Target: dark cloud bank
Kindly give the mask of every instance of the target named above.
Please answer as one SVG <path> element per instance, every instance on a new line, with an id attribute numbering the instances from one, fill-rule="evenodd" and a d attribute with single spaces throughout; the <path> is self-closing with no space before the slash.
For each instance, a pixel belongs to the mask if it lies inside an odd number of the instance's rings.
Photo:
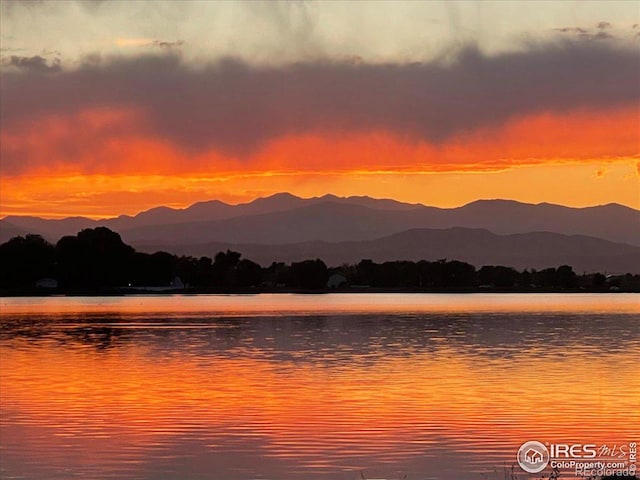
<path id="1" fill-rule="evenodd" d="M 439 142 L 453 135 L 482 126 L 496 125 L 519 115 L 546 111 L 563 112 L 578 108 L 598 108 L 637 104 L 640 100 L 640 49 L 615 47 L 611 42 L 562 41 L 552 44 L 533 46 L 526 51 L 489 57 L 472 47 L 461 50 L 453 62 L 371 65 L 359 63 L 338 63 L 296 64 L 283 67 L 253 67 L 231 59 L 206 66 L 193 67 L 174 54 L 102 60 L 87 60 L 80 68 L 66 71 L 39 58 L 10 60 L 15 69 L 5 69 L 2 75 L 0 125 L 3 130 L 29 122 L 40 114 L 69 114 L 86 108 L 123 106 L 141 108 L 149 114 L 148 133 L 170 139 L 184 149 L 194 151 L 213 147 L 229 153 L 242 155 L 262 146 L 266 140 L 286 134 L 323 131 L 365 131 L 373 129 L 391 130 L 409 137 Z"/>

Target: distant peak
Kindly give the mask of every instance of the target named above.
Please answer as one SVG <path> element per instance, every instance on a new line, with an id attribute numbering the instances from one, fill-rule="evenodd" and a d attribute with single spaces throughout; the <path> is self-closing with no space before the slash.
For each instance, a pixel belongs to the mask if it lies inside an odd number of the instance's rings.
<path id="1" fill-rule="evenodd" d="M 302 198 L 287 192 L 281 192 L 266 197 L 262 197 L 255 200 L 279 199 L 290 199 L 301 200 Z"/>
<path id="2" fill-rule="evenodd" d="M 290 206 L 296 206 L 305 199 L 303 199 L 287 192 L 281 192 L 271 195 L 257 198 L 251 201 L 237 205 L 239 206 L 265 208 L 286 208 Z"/>
<path id="3" fill-rule="evenodd" d="M 142 211 L 137 214 L 132 218 L 144 218 L 153 215 L 163 214 L 167 212 L 175 211 L 175 209 L 165 206 L 158 206 Z M 121 216 L 120 218 L 125 218 L 129 216 Z"/>
<path id="4" fill-rule="evenodd" d="M 551 207 L 571 208 L 575 209 L 576 208 L 581 208 L 579 207 L 574 207 L 563 205 L 556 204 L 547 202 L 542 202 L 534 205 L 538 206 Z"/>
<path id="5" fill-rule="evenodd" d="M 197 208 L 201 207 L 218 205 L 227 206 L 229 205 L 219 200 L 210 200 L 208 201 L 203 201 L 197 202 L 189 206 L 187 209 Z"/>
<path id="6" fill-rule="evenodd" d="M 604 208 L 611 209 L 616 208 L 614 209 L 625 208 L 632 208 L 618 203 L 613 202 L 611 203 L 603 204 L 594 206 L 593 208 Z"/>
<path id="7" fill-rule="evenodd" d="M 172 208 L 167 206 L 156 206 L 158 207 L 154 207 L 146 211 L 146 212 L 150 212 L 155 211 L 153 212 L 167 211 L 171 211 L 176 210 Z"/>
<path id="8" fill-rule="evenodd" d="M 528 203 L 520 202 L 515 200 L 503 199 L 480 199 L 468 203 L 463 206 L 481 205 L 485 205 L 489 204 L 496 205 L 534 205 Z"/>

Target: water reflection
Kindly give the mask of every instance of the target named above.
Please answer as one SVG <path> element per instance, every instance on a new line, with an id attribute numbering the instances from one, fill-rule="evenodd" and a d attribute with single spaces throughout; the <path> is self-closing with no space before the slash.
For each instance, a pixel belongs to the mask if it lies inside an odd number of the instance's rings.
<path id="1" fill-rule="evenodd" d="M 119 299 L 119 312 L 107 298 L 99 309 L 35 307 L 3 308 L 0 354 L 2 478 L 212 478 L 237 479 L 360 478 L 360 474 L 398 478 L 482 479 L 480 473 L 513 461 L 519 444 L 531 438 L 567 442 L 623 442 L 637 437 L 640 420 L 640 374 L 640 327 L 632 300 L 621 307 L 620 299 L 601 297 L 614 313 L 601 306 L 588 313 L 576 307 L 534 311 L 514 308 L 517 301 L 487 312 L 483 297 L 480 308 L 416 308 L 412 311 L 376 303 L 370 312 L 344 310 L 344 298 L 339 311 L 309 308 L 308 297 L 301 297 L 302 305 L 289 305 L 282 315 L 256 315 L 252 296 L 248 307 L 236 296 L 231 315 L 224 315 L 228 297 L 210 313 L 201 308 L 201 297 L 182 298 L 176 311 L 148 305 L 125 306 L 138 300 Z M 356 295 L 359 309 L 367 296 Z M 406 301 L 416 306 L 416 295 Z"/>

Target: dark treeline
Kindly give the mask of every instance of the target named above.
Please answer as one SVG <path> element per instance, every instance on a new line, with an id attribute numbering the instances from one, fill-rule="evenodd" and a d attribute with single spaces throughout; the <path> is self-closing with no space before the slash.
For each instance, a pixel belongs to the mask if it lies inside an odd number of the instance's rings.
<path id="1" fill-rule="evenodd" d="M 325 288 L 329 270 L 321 260 L 310 260 L 291 264 L 275 263 L 267 269 L 250 260 L 241 258 L 241 254 L 233 251 L 219 252 L 214 258 L 204 257 L 177 256 L 166 252 L 158 252 L 151 254 L 139 252 L 123 242 L 119 234 L 105 227 L 81 230 L 76 236 L 64 236 L 54 246 L 37 234 L 13 238 L 0 246 L 0 289 L 29 289 L 39 285 L 66 290 L 101 290 L 113 288 L 165 287 L 173 285 L 177 288 L 197 288 L 246 289 L 263 285 L 280 285 L 290 288 L 316 289 Z"/>
<path id="2" fill-rule="evenodd" d="M 139 289 L 191 289 L 208 291 L 287 290 L 323 290 L 327 288 L 431 290 L 460 290 L 488 289 L 528 291 L 545 290 L 592 291 L 637 290 L 640 284 L 640 275 L 629 275 L 607 278 L 601 273 L 577 275 L 570 266 L 565 265 L 554 268 L 518 271 L 507 266 L 484 266 L 478 269 L 467 263 L 453 260 L 424 261 L 392 261 L 378 264 L 370 260 L 361 260 L 358 264 L 329 268 L 320 259 L 300 261 L 289 264 L 275 262 L 265 268 L 233 251 L 219 252 L 214 258 L 204 257 L 178 256 L 165 252 L 141 253 L 123 242 L 119 234 L 104 227 L 82 230 L 75 236 L 65 236 L 54 245 L 37 235 L 13 238 L 0 246 L 0 286 L 4 291 L 31 290 L 37 287 L 70 292 Z"/>

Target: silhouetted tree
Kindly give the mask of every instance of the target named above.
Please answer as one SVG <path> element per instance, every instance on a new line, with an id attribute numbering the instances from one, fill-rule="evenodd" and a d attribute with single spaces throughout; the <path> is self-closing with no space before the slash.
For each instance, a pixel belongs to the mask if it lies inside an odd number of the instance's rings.
<path id="1" fill-rule="evenodd" d="M 291 271 L 291 267 L 282 262 L 273 262 L 268 268 L 263 271 L 263 281 L 273 286 L 291 285 L 294 283 Z"/>
<path id="2" fill-rule="evenodd" d="M 176 259 L 176 263 L 175 274 L 182 279 L 185 284 L 191 286 L 195 286 L 197 264 L 197 260 L 193 257 L 189 256 L 182 256 Z"/>
<path id="3" fill-rule="evenodd" d="M 534 283 L 539 286 L 545 288 L 553 288 L 557 286 L 556 268 L 547 268 L 540 271 L 533 273 Z"/>
<path id="4" fill-rule="evenodd" d="M 28 234 L 24 237 L 20 236 L 11 239 L 0 246 L 0 283 L 2 287 L 33 287 L 38 279 L 53 276 L 54 270 L 55 248 L 41 236 Z"/>
<path id="5" fill-rule="evenodd" d="M 557 268 L 547 268 L 533 274 L 533 280 L 535 284 L 544 288 L 554 288 L 571 289 L 576 288 L 578 281 L 577 275 L 576 275 L 571 267 L 567 265 L 563 265 Z"/>
<path id="6" fill-rule="evenodd" d="M 81 288 L 95 288 L 125 285 L 128 281 L 134 249 L 122 242 L 120 235 L 105 227 L 98 227 L 94 229 L 86 229 L 79 232 L 77 236 L 66 236 L 59 240 L 56 246 L 56 254 L 58 261 L 58 278 L 65 287 Z"/>
<path id="7" fill-rule="evenodd" d="M 519 288 L 529 289 L 531 285 L 533 277 L 532 273 L 525 269 L 524 271 L 519 274 L 517 282 Z"/>
<path id="8" fill-rule="evenodd" d="M 489 285 L 500 288 L 510 288 L 515 286 L 519 276 L 518 272 L 513 268 L 501 266 L 483 266 L 478 272 L 478 280 L 481 285 Z"/>
<path id="9" fill-rule="evenodd" d="M 193 285 L 200 286 L 210 286 L 214 284 L 224 284 L 224 281 L 219 281 L 219 279 L 215 273 L 214 264 L 211 258 L 202 255 L 195 264 L 195 269 L 193 281 Z"/>
<path id="10" fill-rule="evenodd" d="M 605 287 L 606 285 L 606 276 L 601 273 L 595 273 L 592 277 L 592 287 L 597 289 L 601 289 Z"/>
<path id="11" fill-rule="evenodd" d="M 376 274 L 375 270 L 377 266 L 371 259 L 363 259 L 356 265 L 355 270 L 355 277 L 350 281 L 354 284 L 359 285 L 373 285 Z"/>
<path id="12" fill-rule="evenodd" d="M 135 286 L 161 286 L 168 285 L 176 274 L 177 258 L 173 255 L 166 252 L 158 252 L 151 254 L 134 252 L 129 270 L 129 283 Z"/>
<path id="13" fill-rule="evenodd" d="M 235 271 L 235 286 L 246 288 L 247 287 L 257 286 L 261 284 L 262 280 L 262 269 L 260 265 L 247 259 L 243 259 L 238 262 Z"/>
<path id="14" fill-rule="evenodd" d="M 453 260 L 445 263 L 444 266 L 444 274 L 445 287 L 470 287 L 476 285 L 476 271 L 474 266 L 467 263 Z"/>
<path id="15" fill-rule="evenodd" d="M 240 253 L 228 250 L 225 252 L 220 252 L 215 255 L 214 260 L 212 273 L 213 277 L 213 284 L 220 286 L 232 286 L 235 281 L 235 271 L 241 257 Z"/>
<path id="16" fill-rule="evenodd" d="M 577 276 L 571 267 L 567 265 L 563 265 L 558 267 L 556 271 L 556 276 L 555 285 L 565 289 L 571 289 L 577 287 Z"/>
<path id="17" fill-rule="evenodd" d="M 296 286 L 308 289 L 317 289 L 324 288 L 328 279 L 328 270 L 324 262 L 319 259 L 314 260 L 307 260 L 291 264 L 291 272 L 295 286 Z"/>

